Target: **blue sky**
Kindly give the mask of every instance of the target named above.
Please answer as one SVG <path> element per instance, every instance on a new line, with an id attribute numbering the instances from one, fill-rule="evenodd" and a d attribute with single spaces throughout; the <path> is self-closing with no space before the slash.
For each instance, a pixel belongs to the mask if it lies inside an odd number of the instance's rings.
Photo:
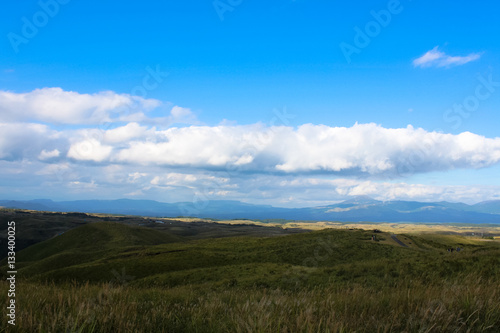
<path id="1" fill-rule="evenodd" d="M 306 206 L 338 201 L 361 193 L 381 199 L 477 201 L 500 198 L 500 141 L 498 129 L 500 122 L 500 53 L 498 13 L 500 5 L 494 1 L 471 2 L 393 1 L 198 1 L 126 1 L 116 2 L 44 0 L 6 3 L 0 17 L 0 122 L 4 129 L 0 135 L 1 197 L 17 199 L 44 198 L 61 199 L 132 197 L 174 202 L 204 199 L 230 199 L 286 206 Z M 357 51 L 346 54 L 346 45 Z"/>

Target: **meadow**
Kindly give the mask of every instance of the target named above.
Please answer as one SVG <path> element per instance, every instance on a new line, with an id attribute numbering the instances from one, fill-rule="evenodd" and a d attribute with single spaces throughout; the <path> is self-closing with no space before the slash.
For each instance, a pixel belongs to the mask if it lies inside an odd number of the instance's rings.
<path id="1" fill-rule="evenodd" d="M 500 293 L 498 289 L 500 273 L 500 242 L 456 234 L 420 233 L 396 234 L 405 247 L 396 243 L 389 232 L 349 228 L 327 229 L 278 235 L 275 229 L 266 236 L 265 229 L 247 236 L 241 235 L 216 238 L 185 230 L 177 233 L 117 222 L 98 221 L 78 226 L 60 235 L 32 245 L 17 253 L 17 310 L 15 327 L 8 325 L 6 315 L 1 318 L 2 331 L 9 332 L 498 332 L 500 325 Z M 2 275 L 0 293 L 6 296 L 8 285 Z M 7 306 L 7 299 L 1 301 L 3 309 Z M 2 260 L 2 272 L 6 271 Z"/>

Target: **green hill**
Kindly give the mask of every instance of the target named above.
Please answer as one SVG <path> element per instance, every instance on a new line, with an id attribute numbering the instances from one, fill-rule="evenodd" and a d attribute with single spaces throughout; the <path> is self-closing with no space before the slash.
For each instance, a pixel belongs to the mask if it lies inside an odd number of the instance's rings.
<path id="1" fill-rule="evenodd" d="M 43 259 L 52 255 L 59 254 L 66 251 L 72 251 L 93 252 L 105 250 L 112 250 L 119 247 L 123 247 L 143 245 L 153 245 L 165 243 L 182 241 L 182 237 L 141 227 L 128 226 L 121 223 L 103 222 L 92 223 L 72 229 L 62 234 L 51 239 L 34 245 L 18 253 L 17 258 L 18 261 L 34 261 Z"/>
<path id="2" fill-rule="evenodd" d="M 23 211 L 19 210 L 0 209 L 0 258 L 6 257 L 7 253 L 7 221 L 15 221 L 16 225 L 16 248 L 18 252 L 41 241 L 46 240 L 76 227 L 92 222 L 96 222 L 101 219 L 85 214 L 67 214 L 44 212 Z"/>
<path id="3" fill-rule="evenodd" d="M 51 239 L 33 245 L 17 253 L 16 260 L 18 269 L 27 279 L 42 275 L 47 272 L 61 270 L 99 260 L 104 257 L 133 249 L 160 244 L 184 241 L 182 237 L 147 228 L 130 226 L 118 223 L 108 222 L 97 222 L 77 227 Z"/>
<path id="4" fill-rule="evenodd" d="M 186 332 L 245 332 L 249 331 L 272 332 L 402 332 L 494 332 L 500 324 L 500 305 L 498 301 L 498 282 L 500 275 L 500 243 L 452 235 L 397 235 L 398 239 L 408 247 L 401 246 L 387 233 L 376 232 L 377 241 L 372 240 L 372 231 L 332 229 L 273 237 L 239 237 L 190 239 L 155 229 L 108 222 L 92 222 L 20 251 L 17 255 L 18 321 L 14 332 L 40 331 L 55 332 Z M 0 292 L 6 294 L 10 285 L 2 278 Z M 452 248 L 460 247 L 461 251 L 448 252 Z M 0 322 L 5 327 L 5 316 Z M 6 307 L 4 300 L 0 305 Z"/>
<path id="5" fill-rule="evenodd" d="M 214 223 L 208 220 L 192 220 L 188 222 L 174 219 L 159 221 L 151 218 L 138 216 L 124 216 L 96 215 L 81 213 L 61 213 L 29 211 L 6 209 L 0 209 L 0 260 L 7 256 L 7 222 L 16 221 L 16 251 L 20 251 L 28 247 L 43 241 L 51 239 L 79 226 L 101 222 L 117 222 L 122 225 L 137 226 L 145 226 L 150 230 L 156 230 L 183 237 L 185 240 L 194 239 L 242 236 L 258 236 L 263 237 L 305 232 L 308 230 L 293 228 L 269 227 L 250 224 L 230 224 Z"/>
<path id="6" fill-rule="evenodd" d="M 18 253 L 17 259 L 20 274 L 32 281 L 74 281 L 99 283 L 113 281 L 113 272 L 125 270 L 127 274 L 134 277 L 132 284 L 142 287 L 147 286 L 211 285 L 238 284 L 250 287 L 256 285 L 290 288 L 296 284 L 314 286 L 333 282 L 360 281 L 380 285 L 404 276 L 417 275 L 431 279 L 465 269 L 469 271 L 484 269 L 484 256 L 473 255 L 479 249 L 500 253 L 496 242 L 479 244 L 459 236 L 404 236 L 405 241 L 412 245 L 407 248 L 387 242 L 391 235 L 383 233 L 378 236 L 383 242 L 373 242 L 369 231 L 359 230 L 325 230 L 279 237 L 233 237 L 185 241 L 182 237 L 143 227 L 134 227 L 117 223 L 98 222 L 76 228 L 52 239 L 32 246 Z M 460 245 L 465 248 L 460 255 L 451 256 L 445 249 Z"/>

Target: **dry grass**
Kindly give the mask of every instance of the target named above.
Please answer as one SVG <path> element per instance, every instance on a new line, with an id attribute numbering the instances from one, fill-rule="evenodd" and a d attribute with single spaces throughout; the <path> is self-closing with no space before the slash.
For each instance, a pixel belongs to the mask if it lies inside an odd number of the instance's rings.
<path id="1" fill-rule="evenodd" d="M 478 225 L 468 224 L 418 223 L 377 223 L 373 222 L 367 223 L 360 222 L 354 223 L 322 221 L 291 221 L 284 223 L 265 222 L 249 220 L 218 220 L 217 223 L 230 224 L 248 224 L 264 226 L 269 226 L 287 228 L 298 228 L 310 230 L 337 229 L 358 229 L 369 230 L 378 229 L 385 232 L 403 234 L 447 234 L 476 235 L 475 238 L 480 239 L 480 234 L 494 234 L 496 240 L 500 240 L 500 225 Z M 163 221 L 176 220 L 186 222 L 198 221 L 213 222 L 215 221 L 191 218 L 162 218 Z"/>
<path id="2" fill-rule="evenodd" d="M 403 281 L 396 287 L 377 290 L 359 285 L 349 285 L 345 287 L 332 286 L 320 289 L 289 291 L 262 289 L 229 288 L 224 290 L 204 290 L 189 286 L 170 289 L 138 289 L 107 285 L 41 285 L 19 282 L 18 287 L 17 327 L 11 332 L 355 332 L 497 332 L 500 325 L 500 294 L 497 280 L 483 281 L 476 276 L 470 275 L 463 279 L 426 285 L 418 281 Z M 6 283 L 2 281 L 0 293 L 6 294 Z M 2 315 L 2 327 L 6 327 L 6 318 Z M 4 299 L 2 307 L 7 306 Z"/>
<path id="3" fill-rule="evenodd" d="M 327 228 L 344 229 L 349 228 L 369 230 L 378 229 L 386 232 L 418 234 L 422 233 L 424 234 L 447 233 L 452 234 L 456 233 L 463 234 L 479 234 L 483 233 L 496 234 L 500 235 L 500 226 L 496 225 L 485 226 L 481 225 L 476 226 L 472 225 L 448 224 L 428 224 L 406 223 L 352 223 L 330 222 L 315 222 L 311 223 L 301 222 L 291 222 L 284 225 L 286 227 L 288 226 L 315 230 L 319 230 Z"/>

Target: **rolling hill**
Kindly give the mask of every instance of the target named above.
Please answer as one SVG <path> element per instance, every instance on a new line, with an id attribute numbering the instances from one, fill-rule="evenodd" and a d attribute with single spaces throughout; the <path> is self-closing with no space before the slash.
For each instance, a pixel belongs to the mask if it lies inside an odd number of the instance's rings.
<path id="1" fill-rule="evenodd" d="M 14 332 L 41 331 L 116 332 L 187 331 L 208 332 L 231 331 L 293 332 L 340 331 L 426 331 L 455 332 L 469 331 L 494 332 L 500 323 L 500 308 L 498 304 L 498 277 L 500 273 L 500 243 L 454 235 L 396 235 L 404 248 L 387 233 L 376 232 L 377 240 L 372 240 L 374 230 L 332 229 L 273 237 L 235 237 L 194 239 L 188 240 L 168 232 L 119 223 L 92 222 L 17 252 L 17 301 L 22 305 L 17 310 L 18 323 Z M 4 259 L 1 263 L 0 288 L 3 293 L 8 291 Z M 447 249 L 461 247 L 461 252 L 449 253 Z M 5 315 L 0 322 L 5 325 Z"/>
<path id="2" fill-rule="evenodd" d="M 412 262 L 419 258 L 427 263 L 423 266 L 416 265 L 411 269 L 421 274 L 428 274 L 444 268 L 435 266 L 434 262 L 447 247 L 463 246 L 471 253 L 482 246 L 480 241 L 473 241 L 457 236 L 438 236 L 427 238 L 404 235 L 402 239 L 408 247 L 401 247 L 386 233 L 377 234 L 378 242 L 371 241 L 372 232 L 363 230 L 325 230 L 278 237 L 247 237 L 211 238 L 188 241 L 183 237 L 145 227 L 136 227 L 119 223 L 97 222 L 77 227 L 58 236 L 24 249 L 17 254 L 18 271 L 21 276 L 33 281 L 83 281 L 104 282 L 111 277 L 110 271 L 124 269 L 135 278 L 134 284 L 159 284 L 174 285 L 194 282 L 202 284 L 212 281 L 235 279 L 249 286 L 262 279 L 262 275 L 254 272 L 269 270 L 275 272 L 269 276 L 265 283 L 285 287 L 283 277 L 291 267 L 340 267 L 355 262 L 360 265 L 377 265 L 380 274 L 387 274 L 387 269 L 397 260 L 398 266 L 405 262 Z M 471 265 L 481 268 L 471 260 Z M 248 268 L 254 273 L 247 273 Z"/>

